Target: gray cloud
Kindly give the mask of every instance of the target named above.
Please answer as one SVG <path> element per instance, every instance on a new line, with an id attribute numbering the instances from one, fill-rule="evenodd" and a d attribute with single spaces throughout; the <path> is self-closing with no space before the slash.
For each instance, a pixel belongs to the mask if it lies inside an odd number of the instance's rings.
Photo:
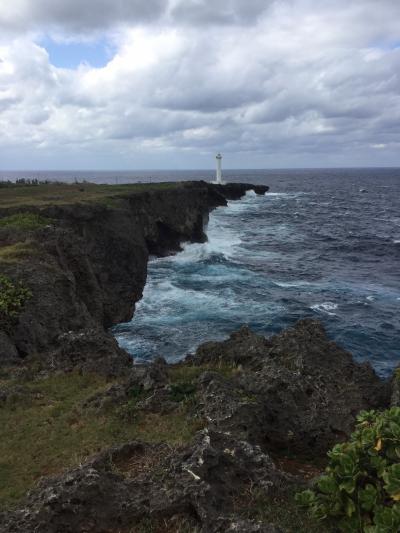
<path id="1" fill-rule="evenodd" d="M 353 159 L 368 164 L 398 164 L 400 124 L 400 4 L 389 0 L 373 1 L 337 0 L 317 4 L 309 0 L 283 0 L 271 2 L 232 0 L 210 2 L 182 0 L 137 2 L 96 0 L 62 2 L 14 0 L 13 7 L 0 5 L 0 22 L 14 29 L 16 35 L 0 44 L 0 157 L 18 150 L 31 161 L 59 160 L 76 167 L 91 158 L 93 167 L 107 154 L 110 166 L 175 166 L 177 155 L 195 166 L 205 166 L 216 149 L 224 151 L 228 159 L 243 166 L 258 164 L 266 166 L 352 164 Z M 97 30 L 117 32 L 115 55 L 103 69 L 82 65 L 76 70 L 58 69 L 51 64 L 46 50 L 34 42 L 30 29 L 52 30 L 57 27 L 67 37 Z"/>
<path id="2" fill-rule="evenodd" d="M 211 2 L 207 0 L 180 0 L 170 9 L 169 14 L 172 20 L 177 23 L 182 22 L 186 24 L 214 24 L 245 25 L 253 23 L 275 3 L 275 0 L 253 0 L 246 2 L 242 0 L 215 0 Z"/>
<path id="3" fill-rule="evenodd" d="M 28 31 L 39 29 L 57 29 L 67 32 L 74 32 L 81 33 L 88 31 L 111 28 L 116 24 L 137 24 L 157 20 L 165 11 L 166 4 L 164 0 L 83 0 L 13 0 L 12 5 L 8 2 L 3 2 L 0 6 L 0 27 L 7 31 L 13 30 Z"/>

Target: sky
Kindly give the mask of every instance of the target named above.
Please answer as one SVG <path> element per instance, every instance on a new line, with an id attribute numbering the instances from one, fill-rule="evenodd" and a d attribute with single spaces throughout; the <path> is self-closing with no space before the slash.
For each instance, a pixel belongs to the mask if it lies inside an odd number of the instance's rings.
<path id="1" fill-rule="evenodd" d="M 225 168 L 280 168 L 368 166 L 400 166 L 400 0 L 63 0 L 0 0 L 0 169 L 97 169 L 101 170 L 150 169 L 202 169 L 214 167 L 215 152 L 222 151 Z"/>

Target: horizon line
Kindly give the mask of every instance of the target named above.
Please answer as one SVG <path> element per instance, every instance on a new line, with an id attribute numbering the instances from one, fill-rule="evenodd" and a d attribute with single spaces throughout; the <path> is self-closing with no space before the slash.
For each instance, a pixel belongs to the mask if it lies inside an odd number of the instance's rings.
<path id="1" fill-rule="evenodd" d="M 76 172 L 100 172 L 104 173 L 117 172 L 169 172 L 215 172 L 215 168 L 187 168 L 183 169 L 173 168 L 159 168 L 147 169 L 143 168 L 117 169 L 98 169 L 94 168 L 88 169 L 81 169 L 77 168 L 69 169 L 58 169 L 54 168 L 50 169 L 42 168 L 12 169 L 0 169 L 0 173 L 11 172 L 67 172 L 71 173 Z M 383 166 L 331 166 L 301 167 L 254 167 L 244 168 L 226 167 L 222 170 L 229 171 L 265 171 L 288 170 L 335 170 L 358 169 L 400 169 L 400 166 L 392 165 Z"/>

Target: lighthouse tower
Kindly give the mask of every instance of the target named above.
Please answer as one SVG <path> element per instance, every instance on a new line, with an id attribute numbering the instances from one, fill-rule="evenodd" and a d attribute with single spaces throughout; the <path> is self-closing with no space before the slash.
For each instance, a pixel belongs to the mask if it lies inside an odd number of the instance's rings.
<path id="1" fill-rule="evenodd" d="M 215 183 L 218 184 L 223 184 L 222 175 L 221 164 L 222 160 L 222 156 L 219 152 L 216 156 L 216 160 L 217 164 L 216 169 L 216 179 Z"/>

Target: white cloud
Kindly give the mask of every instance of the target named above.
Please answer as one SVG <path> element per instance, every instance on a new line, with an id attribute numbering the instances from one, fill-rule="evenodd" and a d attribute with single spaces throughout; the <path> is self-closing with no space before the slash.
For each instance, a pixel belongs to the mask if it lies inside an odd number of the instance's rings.
<path id="1" fill-rule="evenodd" d="M 99 155 L 108 156 L 111 166 L 136 166 L 139 160 L 148 166 L 173 166 L 177 154 L 190 152 L 193 164 L 201 166 L 216 149 L 236 155 L 243 154 L 243 165 L 252 164 L 254 154 L 262 164 L 285 164 L 283 158 L 295 156 L 317 166 L 336 159 L 339 164 L 350 164 L 353 155 L 369 164 L 398 164 L 400 109 L 400 30 L 397 23 L 400 15 L 400 4 L 387 0 L 381 2 L 341 0 L 316 3 L 309 0 L 290 0 L 273 2 L 236 0 L 214 2 L 212 11 L 206 1 L 135 2 L 102 0 L 100 9 L 98 0 L 62 2 L 15 0 L 0 5 L 0 28 L 7 26 L 7 38 L 0 39 L 0 161 L 19 151 L 27 162 L 50 161 L 77 167 L 84 159 L 96 167 Z M 101 32 L 113 39 L 116 53 L 102 69 L 83 64 L 75 70 L 57 68 L 51 64 L 47 51 L 38 44 L 37 36 L 56 30 L 61 39 L 87 39 Z"/>

